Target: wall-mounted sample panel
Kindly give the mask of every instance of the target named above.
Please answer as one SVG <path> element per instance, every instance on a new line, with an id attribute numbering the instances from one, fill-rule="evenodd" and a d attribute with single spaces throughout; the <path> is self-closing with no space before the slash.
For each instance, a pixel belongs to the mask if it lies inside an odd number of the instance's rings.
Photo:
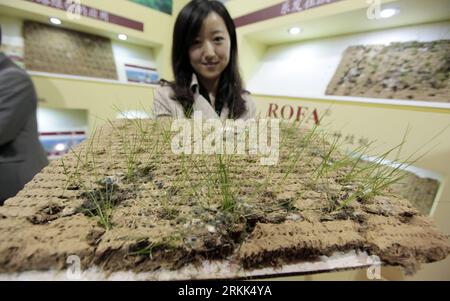
<path id="1" fill-rule="evenodd" d="M 39 23 L 26 21 L 24 25 L 25 51 L 25 65 L 28 70 L 82 76 L 112 79 L 117 79 L 117 73 L 110 39 L 105 38 L 93 35 L 55 27 Z"/>
<path id="2" fill-rule="evenodd" d="M 394 193 L 408 199 L 410 203 L 424 215 L 429 215 L 432 210 L 440 184 L 439 180 L 428 178 L 423 178 L 416 175 L 410 172 L 405 172 L 405 176 L 402 180 L 395 184 L 391 187 Z"/>
<path id="3" fill-rule="evenodd" d="M 392 43 L 388 45 L 354 46 L 350 47 L 344 52 L 342 60 L 334 76 L 328 86 L 326 93 L 327 95 L 358 96 L 374 98 L 427 101 L 440 102 L 450 102 L 450 40 L 439 40 L 430 42 L 414 42 Z"/>

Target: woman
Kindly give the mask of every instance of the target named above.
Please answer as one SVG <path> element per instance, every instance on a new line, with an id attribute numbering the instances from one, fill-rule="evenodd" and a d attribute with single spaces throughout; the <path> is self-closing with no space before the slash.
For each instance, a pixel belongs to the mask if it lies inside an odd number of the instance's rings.
<path id="1" fill-rule="evenodd" d="M 233 20 L 222 3 L 216 1 L 200 0 L 193 0 L 182 9 L 177 18 L 174 29 L 172 55 L 172 67 L 175 78 L 174 82 L 161 81 L 162 85 L 155 91 L 154 100 L 154 115 L 158 118 L 164 116 L 170 116 L 176 118 L 191 118 L 193 111 L 201 111 L 205 119 L 219 118 L 223 121 L 227 119 L 248 119 L 255 118 L 256 108 L 247 91 L 243 90 L 241 77 L 238 68 L 238 56 L 236 32 Z"/>

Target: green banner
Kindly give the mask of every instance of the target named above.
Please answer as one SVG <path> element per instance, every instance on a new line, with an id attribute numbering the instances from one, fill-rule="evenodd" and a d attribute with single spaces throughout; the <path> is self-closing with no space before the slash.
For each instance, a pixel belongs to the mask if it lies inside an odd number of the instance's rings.
<path id="1" fill-rule="evenodd" d="M 150 8 L 158 10 L 164 13 L 170 14 L 171 15 L 172 14 L 173 0 L 128 0 L 145 6 L 146 6 Z"/>

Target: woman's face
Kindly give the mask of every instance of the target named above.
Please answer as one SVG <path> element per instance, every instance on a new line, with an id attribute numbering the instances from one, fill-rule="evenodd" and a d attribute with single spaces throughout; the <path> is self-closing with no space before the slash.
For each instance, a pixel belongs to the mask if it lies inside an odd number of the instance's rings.
<path id="1" fill-rule="evenodd" d="M 223 19 L 217 13 L 211 12 L 204 21 L 201 29 L 193 44 L 189 50 L 190 63 L 197 74 L 203 79 L 209 81 L 214 81 L 220 78 L 221 73 L 224 71 L 228 64 L 230 59 L 230 50 L 231 46 L 230 37 Z"/>

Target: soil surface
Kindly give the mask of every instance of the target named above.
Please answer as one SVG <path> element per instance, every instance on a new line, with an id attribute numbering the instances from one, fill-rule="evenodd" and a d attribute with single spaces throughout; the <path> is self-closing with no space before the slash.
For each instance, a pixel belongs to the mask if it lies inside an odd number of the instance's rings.
<path id="1" fill-rule="evenodd" d="M 394 194 L 390 188 L 367 192 L 371 177 L 368 171 L 357 173 L 353 161 L 342 155 L 314 131 L 283 126 L 281 130 L 280 156 L 278 164 L 273 166 L 260 166 L 260 155 L 177 155 L 172 152 L 170 144 L 173 135 L 168 122 L 141 121 L 123 121 L 112 123 L 96 131 L 92 138 L 78 146 L 62 159 L 54 161 L 40 173 L 15 197 L 8 200 L 0 210 L 0 274 L 36 270 L 65 269 L 68 256 L 79 255 L 83 270 L 95 265 L 106 272 L 123 271 L 146 272 L 162 269 L 177 270 L 188 264 L 201 264 L 205 259 L 233 261 L 248 270 L 312 259 L 339 251 L 360 250 L 379 257 L 384 264 L 403 266 L 408 274 L 416 271 L 420 264 L 442 260 L 450 253 L 449 239 L 437 230 L 430 219 L 417 210 L 405 199 Z M 371 175 L 378 173 L 383 167 L 375 166 Z"/>

